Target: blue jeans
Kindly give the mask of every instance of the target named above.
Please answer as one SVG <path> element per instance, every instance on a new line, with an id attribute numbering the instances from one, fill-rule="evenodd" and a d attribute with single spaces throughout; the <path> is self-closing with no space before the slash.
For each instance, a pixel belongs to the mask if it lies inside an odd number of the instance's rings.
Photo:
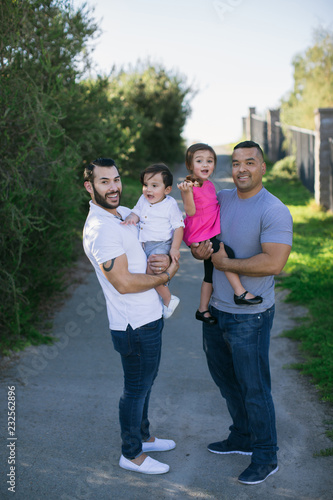
<path id="1" fill-rule="evenodd" d="M 272 326 L 275 309 L 274 305 L 263 313 L 251 314 L 232 314 L 223 312 L 213 307 L 210 308 L 211 314 L 219 320 L 216 325 L 203 324 L 203 345 L 212 378 L 219 388 L 222 395 L 226 400 L 227 406 L 232 419 L 228 441 L 233 446 L 253 450 L 252 462 L 259 464 L 272 464 L 277 463 L 277 440 L 275 422 L 275 412 L 271 392 L 271 384 L 269 362 L 269 354 L 270 332 Z"/>
<path id="2" fill-rule="evenodd" d="M 132 459 L 142 454 L 142 442 L 150 438 L 148 414 L 149 399 L 153 383 L 157 375 L 161 356 L 161 337 L 163 326 L 163 318 L 133 330 L 129 324 L 126 331 L 110 330 L 115 350 L 120 353 L 124 374 L 124 389 L 119 404 L 119 418 L 121 430 L 122 446 L 122 453 L 125 458 Z"/>

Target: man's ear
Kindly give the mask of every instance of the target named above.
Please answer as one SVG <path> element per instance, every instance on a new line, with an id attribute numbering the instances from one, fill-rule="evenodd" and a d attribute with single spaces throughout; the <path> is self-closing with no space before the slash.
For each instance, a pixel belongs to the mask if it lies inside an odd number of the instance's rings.
<path id="1" fill-rule="evenodd" d="M 262 175 L 265 175 L 266 171 L 266 164 L 264 161 L 262 164 Z"/>
<path id="2" fill-rule="evenodd" d="M 89 193 L 92 194 L 93 194 L 93 189 L 90 181 L 85 181 L 84 184 L 84 186 Z"/>

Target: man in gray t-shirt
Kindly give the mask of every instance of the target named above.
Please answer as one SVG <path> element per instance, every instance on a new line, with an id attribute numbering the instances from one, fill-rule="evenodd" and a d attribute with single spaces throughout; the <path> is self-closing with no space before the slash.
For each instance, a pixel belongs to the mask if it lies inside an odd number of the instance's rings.
<path id="1" fill-rule="evenodd" d="M 236 189 L 222 190 L 217 194 L 221 207 L 221 240 L 235 251 L 235 259 L 228 259 L 223 252 L 212 253 L 210 240 L 191 248 L 193 255 L 200 260 L 211 256 L 214 265 L 213 282 L 213 293 L 210 306 L 210 314 L 218 320 L 216 324 L 203 323 L 203 341 L 209 369 L 213 379 L 226 401 L 232 421 L 228 438 L 208 445 L 209 451 L 219 454 L 237 453 L 252 456 L 251 464 L 237 479 L 244 484 L 258 484 L 278 470 L 277 459 L 277 443 L 274 406 L 271 394 L 269 359 L 269 342 L 274 313 L 274 276 L 281 272 L 289 256 L 292 243 L 292 218 L 287 207 L 263 187 L 262 178 L 266 170 L 262 151 L 259 145 L 252 141 L 246 141 L 235 146 L 232 157 L 232 174 Z M 235 305 L 234 292 L 225 275 L 225 270 L 239 274 L 244 288 L 263 298 L 263 302 L 256 305 Z"/>

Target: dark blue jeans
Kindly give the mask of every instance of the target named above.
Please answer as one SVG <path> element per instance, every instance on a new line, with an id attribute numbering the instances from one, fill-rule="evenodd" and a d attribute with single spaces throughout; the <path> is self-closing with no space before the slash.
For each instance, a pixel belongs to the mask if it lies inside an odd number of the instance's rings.
<path id="1" fill-rule="evenodd" d="M 110 330 L 115 350 L 120 353 L 124 374 L 124 389 L 119 404 L 119 415 L 122 443 L 122 453 L 125 458 L 132 459 L 142 454 L 142 442 L 150 438 L 148 414 L 149 400 L 152 386 L 158 372 L 161 354 L 161 337 L 163 326 L 163 318 L 133 330 L 128 324 L 127 331 L 120 331 Z"/>
<path id="2" fill-rule="evenodd" d="M 227 406 L 233 422 L 230 428 L 229 443 L 237 447 L 247 448 L 253 451 L 252 462 L 259 464 L 266 464 L 277 463 L 277 442 L 274 405 L 271 394 L 271 384 L 269 362 L 269 354 L 270 332 L 272 326 L 275 309 L 274 305 L 263 313 L 251 314 L 231 314 L 220 311 L 213 307 L 210 308 L 211 314 L 219 320 L 216 325 L 203 324 L 203 345 L 212 378 L 219 388 L 222 395 L 226 400 Z"/>

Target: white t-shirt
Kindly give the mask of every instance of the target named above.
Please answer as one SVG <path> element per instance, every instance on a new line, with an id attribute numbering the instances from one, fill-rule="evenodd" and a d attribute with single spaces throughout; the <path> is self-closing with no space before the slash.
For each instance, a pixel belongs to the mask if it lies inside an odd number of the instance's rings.
<path id="1" fill-rule="evenodd" d="M 162 315 L 162 305 L 157 292 L 153 289 L 144 292 L 121 294 L 116 290 L 106 278 L 100 268 L 100 264 L 124 254 L 127 256 L 129 272 L 146 274 L 147 258 L 138 239 L 138 231 L 136 226 L 130 225 L 120 225 L 121 221 L 104 209 L 90 201 L 90 210 L 83 231 L 83 246 L 86 254 L 93 266 L 105 296 L 110 329 L 115 330 L 126 330 L 128 324 L 134 329 L 159 319 Z M 128 208 L 121 206 L 117 208 L 123 219 L 131 212 Z"/>
<path id="2" fill-rule="evenodd" d="M 180 227 L 184 227 L 183 217 L 176 200 L 170 196 L 167 195 L 165 199 L 160 202 L 151 205 L 142 194 L 132 211 L 140 218 L 139 225 L 139 242 L 158 241 L 167 241 L 172 238 L 174 230 Z"/>

